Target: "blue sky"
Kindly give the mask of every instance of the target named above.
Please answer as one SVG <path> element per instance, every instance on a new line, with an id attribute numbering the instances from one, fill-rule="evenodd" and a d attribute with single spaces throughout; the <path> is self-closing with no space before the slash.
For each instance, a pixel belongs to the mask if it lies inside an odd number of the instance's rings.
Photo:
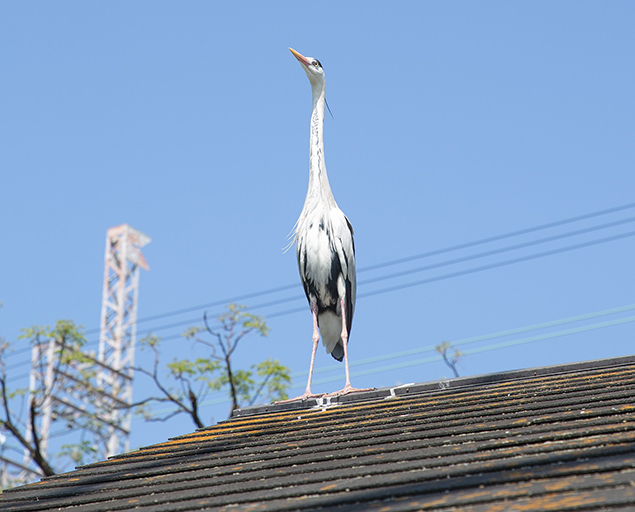
<path id="1" fill-rule="evenodd" d="M 334 196 L 355 227 L 359 294 L 350 343 L 353 385 L 380 387 L 452 376 L 429 348 L 443 341 L 466 342 L 459 372 L 468 375 L 632 354 L 634 327 L 630 319 L 634 297 L 632 207 L 512 237 L 396 264 L 390 262 L 634 203 L 635 180 L 635 69 L 633 64 L 635 6 L 629 2 L 406 2 L 236 3 L 154 2 L 4 2 L 0 7 L 0 95 L 0 227 L 3 244 L 0 253 L 0 336 L 15 342 L 21 328 L 69 318 L 84 326 L 94 347 L 99 323 L 105 235 L 108 228 L 125 222 L 153 238 L 143 250 L 151 269 L 140 276 L 139 319 L 193 307 L 191 312 L 139 323 L 140 334 L 150 330 L 165 338 L 165 359 L 198 354 L 178 334 L 201 319 L 204 305 L 289 285 L 289 290 L 241 301 L 269 320 L 271 336 L 245 338 L 236 364 L 246 366 L 272 356 L 294 371 L 297 394 L 303 390 L 310 352 L 311 319 L 297 274 L 294 251 L 282 252 L 303 203 L 308 177 L 309 82 L 288 46 L 321 60 L 327 77 L 327 97 L 334 116 L 325 122 L 325 155 Z M 131 445 L 149 444 L 193 429 L 186 419 L 146 428 L 137 419 Z M 330 391 L 343 387 L 344 368 L 319 349 L 315 390 Z M 216 395 L 202 414 L 208 422 L 225 419 L 229 405 Z M 11 357 L 14 383 L 28 373 L 28 352 Z M 603 311 L 612 313 L 527 331 L 520 328 Z M 134 393 L 141 397 L 147 389 L 140 381 Z"/>

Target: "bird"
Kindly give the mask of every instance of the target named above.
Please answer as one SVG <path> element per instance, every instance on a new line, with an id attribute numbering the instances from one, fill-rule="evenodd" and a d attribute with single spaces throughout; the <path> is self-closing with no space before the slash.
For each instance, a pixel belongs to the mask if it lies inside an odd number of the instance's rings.
<path id="1" fill-rule="evenodd" d="M 331 190 L 325 166 L 323 136 L 323 128 L 325 112 L 325 79 L 324 70 L 319 60 L 304 56 L 293 49 L 289 48 L 304 70 L 310 82 L 312 91 L 312 110 L 310 122 L 309 180 L 308 189 L 303 208 L 295 226 L 294 236 L 299 274 L 313 317 L 312 351 L 306 391 L 301 395 L 289 401 L 319 397 L 325 395 L 312 393 L 311 384 L 316 353 L 320 336 L 327 352 L 338 361 L 344 360 L 346 381 L 343 389 L 330 395 L 341 395 L 364 390 L 351 387 L 348 357 L 348 344 L 356 301 L 356 282 L 355 249 L 352 224 L 338 206 Z"/>

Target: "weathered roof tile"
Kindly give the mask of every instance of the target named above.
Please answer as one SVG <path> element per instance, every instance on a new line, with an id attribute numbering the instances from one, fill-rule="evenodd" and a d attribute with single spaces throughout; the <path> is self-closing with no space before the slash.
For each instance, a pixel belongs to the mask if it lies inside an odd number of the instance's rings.
<path id="1" fill-rule="evenodd" d="M 241 410 L 229 421 L 145 448 L 3 493 L 0 497 L 0 508 L 18 511 L 65 510 L 87 512 L 110 510 L 182 511 L 203 510 L 374 510 L 387 512 L 417 510 L 451 511 L 635 510 L 635 356 L 378 390 L 334 399 L 255 407 Z"/>

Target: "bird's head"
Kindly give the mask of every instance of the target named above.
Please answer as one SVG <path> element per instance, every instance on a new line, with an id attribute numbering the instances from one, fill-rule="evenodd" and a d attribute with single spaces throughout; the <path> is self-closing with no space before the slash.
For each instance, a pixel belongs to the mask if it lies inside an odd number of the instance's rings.
<path id="1" fill-rule="evenodd" d="M 310 57 L 305 57 L 295 50 L 291 48 L 289 48 L 292 53 L 300 63 L 305 71 L 310 81 L 312 86 L 323 85 L 324 83 L 324 71 L 321 64 L 317 59 Z"/>

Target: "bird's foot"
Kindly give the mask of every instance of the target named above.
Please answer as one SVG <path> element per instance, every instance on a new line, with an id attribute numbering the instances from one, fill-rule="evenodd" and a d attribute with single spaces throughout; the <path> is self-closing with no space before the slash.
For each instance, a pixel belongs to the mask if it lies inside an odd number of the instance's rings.
<path id="1" fill-rule="evenodd" d="M 310 391 L 306 391 L 305 393 L 297 397 L 293 398 L 274 402 L 274 404 L 281 404 L 293 402 L 298 401 L 302 401 L 313 398 L 320 398 L 326 395 L 325 393 L 311 393 Z"/>
<path id="2" fill-rule="evenodd" d="M 326 396 L 329 397 L 341 396 L 353 393 L 371 391 L 373 391 L 377 388 L 354 388 L 348 383 L 342 390 L 327 394 Z"/>

